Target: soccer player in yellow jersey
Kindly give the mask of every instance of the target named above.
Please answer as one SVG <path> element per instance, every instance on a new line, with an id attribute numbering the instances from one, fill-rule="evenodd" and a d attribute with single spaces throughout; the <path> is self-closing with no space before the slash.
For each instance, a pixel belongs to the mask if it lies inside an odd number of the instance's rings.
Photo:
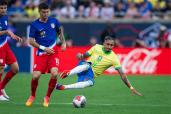
<path id="1" fill-rule="evenodd" d="M 78 52 L 77 57 L 80 61 L 78 65 L 76 67 L 69 71 L 65 71 L 61 74 L 61 78 L 66 78 L 67 76 L 71 76 L 75 74 L 79 75 L 78 76 L 78 80 L 77 82 L 73 84 L 65 85 L 56 84 L 56 89 L 58 90 L 75 89 L 89 87 L 94 85 L 94 77 L 96 77 L 101 74 L 107 69 L 113 65 L 120 75 L 122 80 L 131 91 L 134 94 L 141 96 L 141 93 L 140 93 L 132 86 L 127 78 L 126 74 L 124 74 L 121 67 L 120 62 L 117 56 L 112 50 L 112 49 L 114 46 L 114 40 L 112 37 L 108 36 L 106 36 L 104 40 L 104 41 L 103 45 L 101 45 L 97 44 L 83 54 L 79 53 Z M 89 58 L 86 60 L 84 59 Z"/>

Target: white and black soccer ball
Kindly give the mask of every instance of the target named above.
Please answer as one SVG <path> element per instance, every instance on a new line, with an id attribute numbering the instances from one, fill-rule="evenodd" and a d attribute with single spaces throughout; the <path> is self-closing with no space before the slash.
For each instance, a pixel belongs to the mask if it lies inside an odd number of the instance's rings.
<path id="1" fill-rule="evenodd" d="M 72 102 L 74 107 L 77 108 L 84 108 L 86 104 L 86 100 L 85 96 L 81 95 L 78 95 L 74 97 L 73 102 Z"/>

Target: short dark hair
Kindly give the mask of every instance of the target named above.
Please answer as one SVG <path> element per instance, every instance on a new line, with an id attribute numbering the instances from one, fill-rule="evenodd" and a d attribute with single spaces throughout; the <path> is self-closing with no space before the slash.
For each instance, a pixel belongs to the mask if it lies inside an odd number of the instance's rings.
<path id="1" fill-rule="evenodd" d="M 8 5 L 8 1 L 6 0 L 0 0 L 0 5 Z"/>
<path id="2" fill-rule="evenodd" d="M 48 4 L 43 2 L 44 3 L 40 3 L 38 7 L 40 9 L 38 10 L 45 9 L 49 9 L 49 8 Z"/>
<path id="3" fill-rule="evenodd" d="M 114 40 L 114 38 L 110 36 L 105 36 L 104 41 L 109 40 Z"/>

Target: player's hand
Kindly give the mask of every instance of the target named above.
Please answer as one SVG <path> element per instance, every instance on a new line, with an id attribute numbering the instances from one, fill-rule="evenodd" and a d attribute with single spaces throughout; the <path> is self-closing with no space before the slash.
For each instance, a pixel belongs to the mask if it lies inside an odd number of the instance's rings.
<path id="1" fill-rule="evenodd" d="M 53 49 L 49 48 L 45 48 L 45 51 L 48 55 L 56 53 L 55 52 Z"/>
<path id="2" fill-rule="evenodd" d="M 66 42 L 62 43 L 61 48 L 62 51 L 65 51 L 66 49 L 66 43 L 64 43 Z"/>
<path id="3" fill-rule="evenodd" d="M 16 35 L 12 32 L 8 30 L 7 29 L 7 33 L 9 36 L 17 41 L 22 42 L 22 38 Z"/>
<path id="4" fill-rule="evenodd" d="M 131 88 L 131 95 L 135 95 L 142 96 L 142 94 L 137 91 L 137 90 L 133 88 L 132 90 Z"/>
<path id="5" fill-rule="evenodd" d="M 79 52 L 76 56 L 76 57 L 78 60 L 82 60 L 83 59 L 83 55 L 80 53 Z"/>

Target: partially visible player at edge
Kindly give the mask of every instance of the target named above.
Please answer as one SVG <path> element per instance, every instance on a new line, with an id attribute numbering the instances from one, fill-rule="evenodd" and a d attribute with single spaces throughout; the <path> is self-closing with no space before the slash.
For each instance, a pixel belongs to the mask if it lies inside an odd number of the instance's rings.
<path id="1" fill-rule="evenodd" d="M 46 95 L 44 98 L 43 106 L 46 107 L 48 107 L 51 94 L 54 88 L 57 81 L 58 69 L 59 63 L 58 54 L 58 50 L 56 41 L 56 39 L 58 35 L 62 43 L 61 48 L 64 51 L 66 48 L 66 43 L 64 39 L 63 32 L 60 22 L 56 19 L 48 16 L 50 11 L 49 6 L 45 3 L 40 3 L 38 7 L 39 9 L 40 18 L 32 22 L 30 28 L 29 41 L 32 46 L 37 48 L 38 49 L 36 53 L 35 61 L 34 65 L 32 78 L 31 83 L 31 94 L 26 103 L 26 106 L 31 106 L 35 99 L 36 91 L 38 85 L 38 81 L 41 75 L 42 74 L 46 72 L 47 70 L 51 73 L 51 77 L 49 81 L 48 88 Z"/>
<path id="2" fill-rule="evenodd" d="M 22 40 L 19 36 L 15 35 L 12 31 L 8 30 L 8 16 L 6 15 L 7 7 L 8 3 L 7 0 L 0 0 L 0 101 L 7 101 L 9 100 L 9 96 L 6 94 L 4 89 L 10 80 L 18 73 L 19 69 L 19 67 L 16 59 L 15 56 L 11 50 L 7 42 L 7 36 L 9 36 L 13 39 L 17 40 L 18 41 L 22 41 Z M 6 64 L 10 66 L 10 69 L 6 74 L 3 80 L 2 79 L 2 75 L 4 72 L 5 63 Z"/>
<path id="3" fill-rule="evenodd" d="M 141 93 L 140 93 L 132 86 L 127 78 L 126 74 L 123 73 L 120 63 L 117 56 L 112 50 L 112 49 L 114 46 L 114 39 L 110 36 L 106 36 L 104 40 L 104 41 L 103 45 L 101 45 L 97 44 L 90 49 L 86 52 L 84 54 L 78 53 L 77 56 L 78 59 L 81 60 L 78 65 L 78 66 L 69 71 L 64 71 L 61 76 L 61 78 L 66 78 L 67 76 L 71 76 L 75 74 L 79 75 L 78 76 L 78 82 L 73 84 L 68 85 L 64 85 L 56 84 L 56 89 L 61 90 L 81 88 L 89 87 L 94 85 L 94 77 L 96 77 L 101 74 L 107 69 L 113 65 L 120 75 L 122 80 L 131 91 L 134 94 L 141 96 Z M 85 60 L 83 60 L 87 58 L 89 59 Z"/>

